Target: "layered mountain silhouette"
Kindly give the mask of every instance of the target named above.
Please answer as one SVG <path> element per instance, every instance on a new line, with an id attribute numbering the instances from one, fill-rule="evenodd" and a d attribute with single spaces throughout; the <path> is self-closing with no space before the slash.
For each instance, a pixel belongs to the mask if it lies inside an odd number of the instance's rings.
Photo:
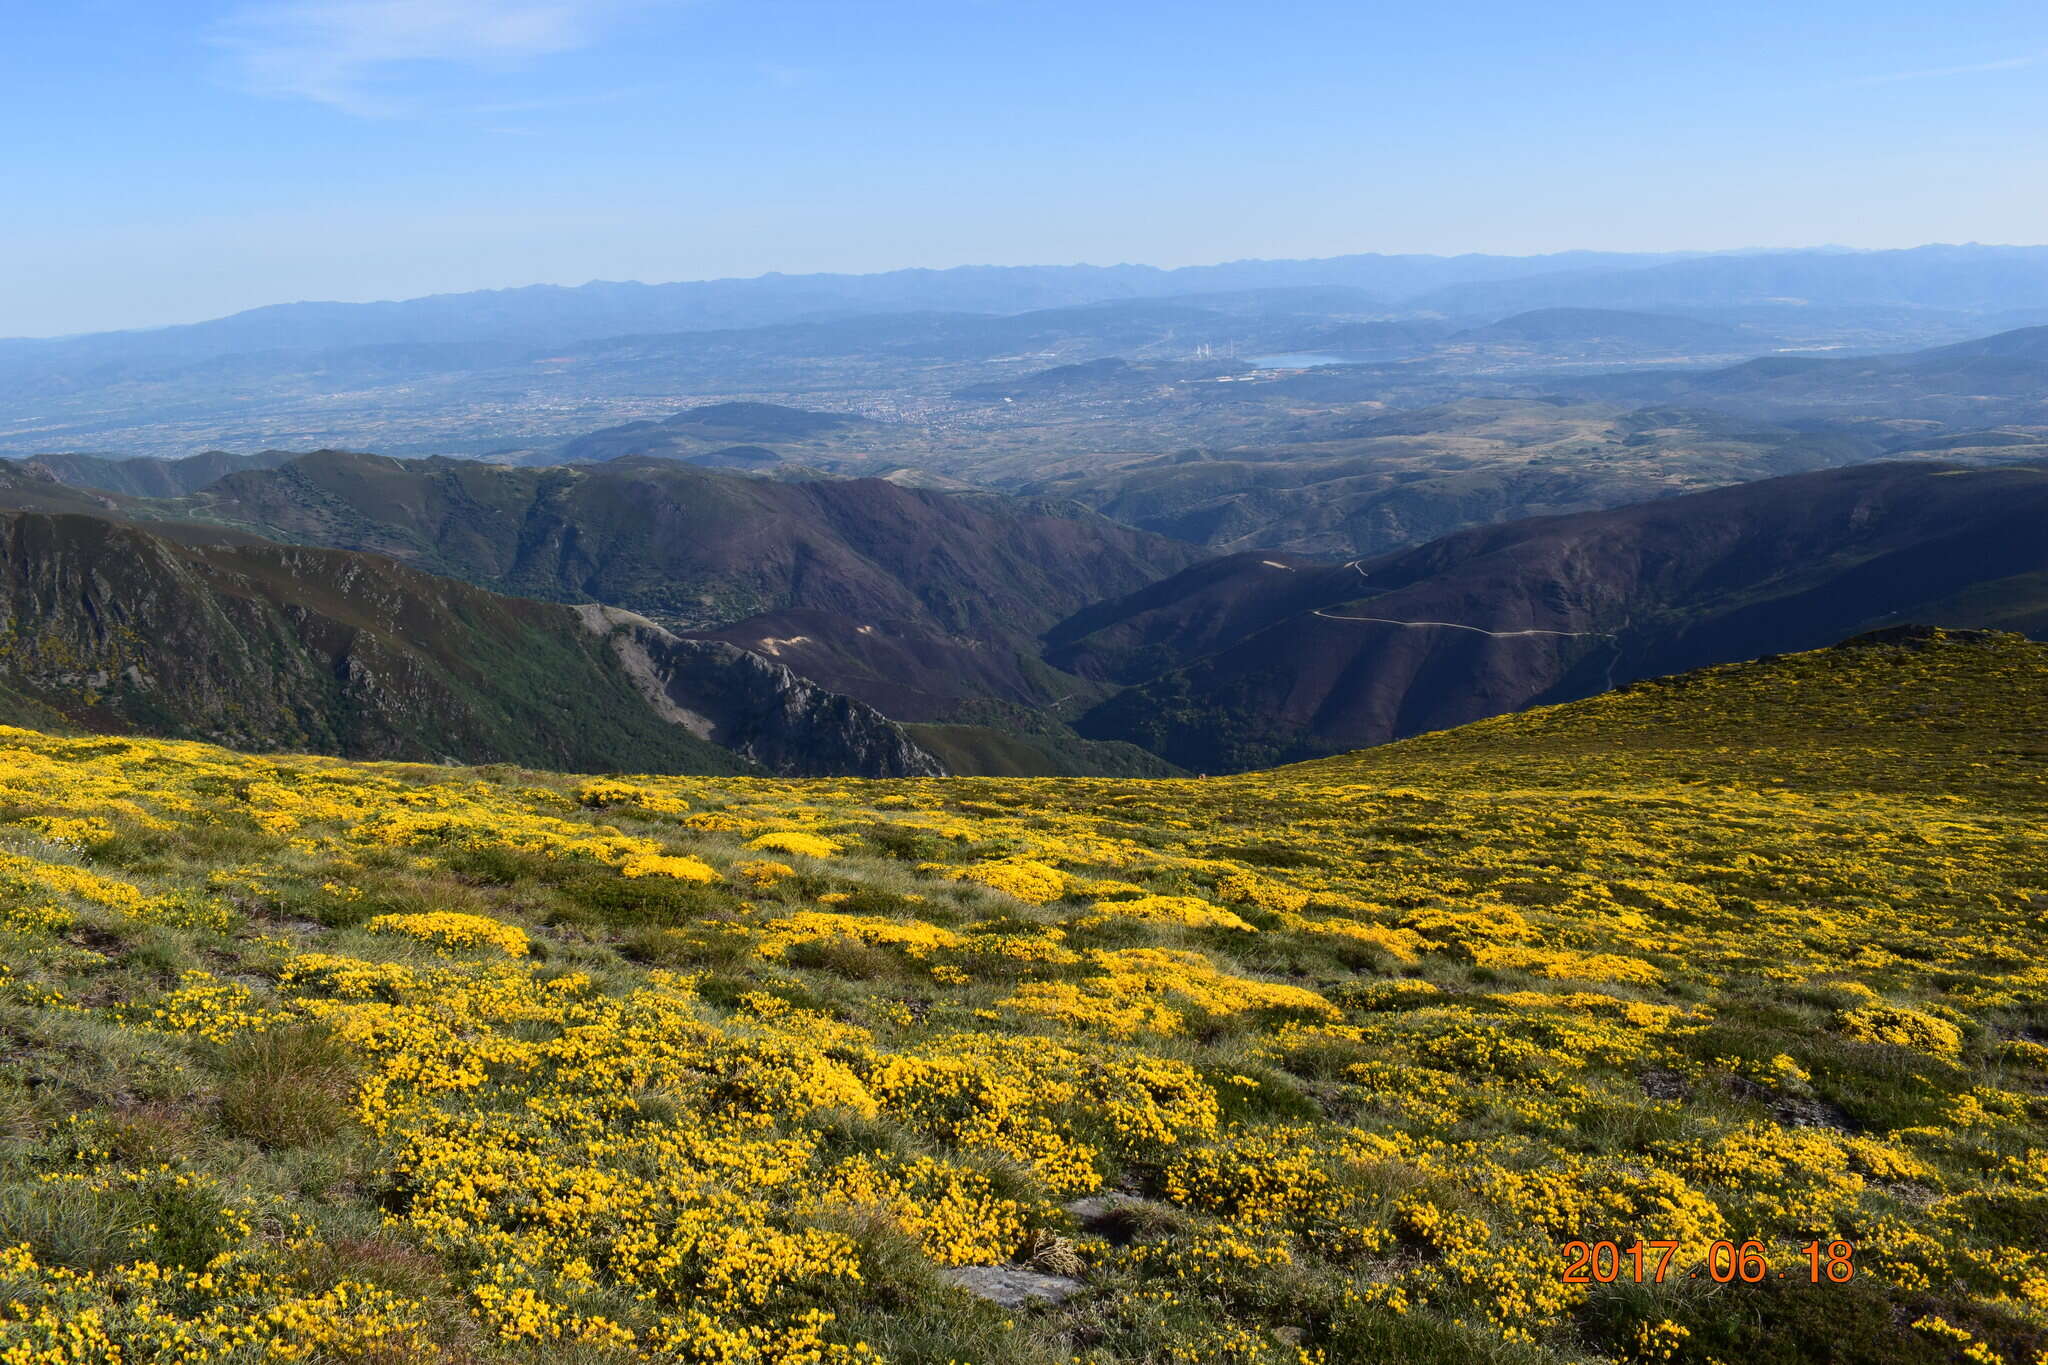
<path id="1" fill-rule="evenodd" d="M 1940 464 L 1879 463 L 1762 481 L 1599 513 L 1533 519 L 1461 533 L 1409 551 L 1337 566 L 1254 552 L 1199 566 L 1115 603 L 1098 604 L 1049 632 L 1048 661 L 1077 674 L 1126 687 L 1076 722 L 1083 735 L 1136 742 L 1184 766 L 1212 772 L 1349 749 L 1712 663 L 1823 645 L 1861 631 L 1904 621 L 2048 633 L 2048 466 L 1970 467 Z"/>
<path id="2" fill-rule="evenodd" d="M 69 486 L 39 464 L 5 467 L 0 490 L 14 515 L 15 648 L 5 678 L 25 706 L 53 707 L 78 723 L 381 756 L 493 756 L 571 766 L 683 770 L 735 763 L 784 772 L 907 773 L 985 764 L 1007 773 L 1221 771 L 1340 751 L 1706 664 L 1810 647 L 1901 621 L 2048 633 L 2048 463 L 1959 464 L 1927 451 L 1914 461 L 1853 465 L 1571 515 L 1515 520 L 1344 563 L 1272 549 L 1218 557 L 1054 500 L 914 489 L 879 479 L 762 479 L 642 455 L 579 466 L 521 467 L 324 452 L 228 474 L 194 494 L 164 500 Z M 2025 428 L 1957 433 L 1962 453 L 2032 451 Z M 713 436 L 791 422 L 778 410 L 699 414 Z M 1381 418 L 1385 438 L 1441 425 L 1441 413 Z M 151 633 L 148 620 L 201 623 Z"/>

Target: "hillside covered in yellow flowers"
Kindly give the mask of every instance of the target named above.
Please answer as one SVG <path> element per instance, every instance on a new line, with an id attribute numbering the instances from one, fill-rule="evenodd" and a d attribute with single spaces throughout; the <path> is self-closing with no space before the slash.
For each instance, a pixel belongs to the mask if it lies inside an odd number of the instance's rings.
<path id="1" fill-rule="evenodd" d="M 0 730 L 0 1365 L 114 1361 L 926 1363 L 1778 1361 L 2048 1361 L 2048 649 L 2013 636 L 1906 634 L 1732 667 L 1290 768 L 1212 780 L 608 778 L 242 755 L 197 744 Z M 1664 1282 L 1569 1282 L 1570 1241 L 1677 1244 Z M 968 1291 L 976 1265 L 1032 1270 L 1048 1297 L 1006 1308 Z M 1763 1279 L 1695 1277 L 1717 1242 L 1759 1244 Z M 1808 1272 L 1815 1242 L 1848 1278 Z"/>

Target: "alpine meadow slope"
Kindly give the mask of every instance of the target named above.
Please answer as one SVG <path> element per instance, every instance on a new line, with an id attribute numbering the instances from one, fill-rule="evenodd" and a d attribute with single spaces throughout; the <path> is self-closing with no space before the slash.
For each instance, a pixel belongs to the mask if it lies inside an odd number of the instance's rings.
<path id="1" fill-rule="evenodd" d="M 197 744 L 0 731 L 0 1008 L 15 1063 L 0 1081 L 0 1353 L 21 1362 L 127 1359 L 1071 1365 L 1641 1361 L 1869 1365 L 2035 1360 L 2048 1345 L 2048 841 L 2048 648 L 2010 635 L 1901 630 L 1824 651 L 1709 670 L 1361 753 L 1242 777 L 1167 782 L 573 777 L 238 754 Z M 1656 1242 L 1643 1280 L 1571 1275 L 1573 1241 Z M 968 1290 L 994 1277 L 1038 1296 L 1001 1307 Z"/>

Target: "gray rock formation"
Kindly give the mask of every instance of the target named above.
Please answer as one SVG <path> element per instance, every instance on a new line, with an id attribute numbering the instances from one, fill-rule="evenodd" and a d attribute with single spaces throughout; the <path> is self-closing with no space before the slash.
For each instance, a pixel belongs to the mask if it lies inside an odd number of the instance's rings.
<path id="1" fill-rule="evenodd" d="M 591 603 L 575 608 L 586 629 L 607 639 L 623 667 L 659 715 L 781 776 L 848 775 L 879 778 L 945 775 L 941 762 L 913 742 L 902 728 L 865 704 L 812 683 L 771 660 L 723 642 L 681 638 L 645 617 L 616 608 Z"/>
<path id="2" fill-rule="evenodd" d="M 1067 1277 L 1042 1273 L 1014 1265 L 957 1267 L 945 1271 L 946 1277 L 959 1287 L 979 1297 L 1006 1308 L 1018 1308 L 1041 1302 L 1060 1303 L 1083 1288 L 1081 1281 Z"/>

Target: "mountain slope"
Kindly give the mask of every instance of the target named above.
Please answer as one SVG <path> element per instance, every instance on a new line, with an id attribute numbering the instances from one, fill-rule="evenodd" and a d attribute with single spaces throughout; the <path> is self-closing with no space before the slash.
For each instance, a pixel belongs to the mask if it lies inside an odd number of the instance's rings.
<path id="1" fill-rule="evenodd" d="M 1757 339 L 1736 328 L 1676 315 L 1607 309 L 1560 307 L 1519 313 L 1489 324 L 1457 332 L 1445 340 L 1445 347 L 1541 345 L 1553 353 L 1575 354 L 1609 351 L 1630 357 L 1663 353 L 1714 355 L 1754 351 Z"/>
<path id="2" fill-rule="evenodd" d="M 2047 1136 L 2048 649 L 2008 636 L 1924 632 L 1706 671 L 1313 764 L 1210 781 L 951 780 L 874 784 L 403 768 L 165 743 L 0 733 L 6 1123 L 0 1125 L 1 1352 L 16 1360 L 345 1360 L 443 1364 L 1064 1365 L 1098 1362 L 1877 1365 L 2040 1360 Z"/>
<path id="3" fill-rule="evenodd" d="M 1125 591 L 1198 560 L 1201 551 L 1119 526 L 1078 509 L 988 495 L 950 495 L 873 480 L 771 482 L 649 458 L 569 468 L 510 468 L 449 459 L 403 460 L 321 451 L 274 470 L 231 475 L 185 504 L 185 510 L 263 529 L 281 539 L 370 550 L 501 591 L 561 601 L 604 601 L 683 627 L 720 626 L 769 609 L 810 608 L 970 635 L 1033 633 L 1103 593 Z"/>
<path id="4" fill-rule="evenodd" d="M 1202 550 L 1118 525 L 1070 503 L 910 488 L 882 480 L 769 481 L 643 456 L 572 467 L 517 468 L 446 459 L 412 461 L 321 451 L 274 470 L 231 475 L 192 498 L 162 505 L 166 514 L 215 519 L 289 541 L 370 550 L 499 591 L 561 602 L 601 601 L 786 662 L 807 678 L 911 720 L 941 720 L 960 701 L 992 698 L 1036 707 L 1077 690 L 1036 660 L 1036 635 L 1068 613 L 1104 595 L 1125 593 L 1201 559 Z"/>
<path id="5" fill-rule="evenodd" d="M 1525 521 L 1458 534 L 1416 549 L 1342 567 L 1276 566 L 1252 554 L 1197 568 L 1116 604 L 1103 604 L 1050 632 L 1049 661 L 1087 677 L 1140 684 L 1102 703 L 1075 724 L 1084 736 L 1132 741 L 1194 770 L 1258 766 L 1282 758 L 1358 747 L 1703 664 L 1813 646 L 1898 620 L 2048 632 L 2048 467 L 1874 464 L 1771 480 L 1600 513 Z"/>
<path id="6" fill-rule="evenodd" d="M 767 446 L 881 428 L 882 424 L 847 414 L 820 412 L 767 403 L 729 402 L 692 407 L 660 421 L 640 421 L 602 429 L 571 440 L 528 462 L 562 464 L 603 462 L 626 456 L 653 456 L 683 460 L 700 459 L 734 449 Z"/>
<path id="7" fill-rule="evenodd" d="M 728 646 L 676 640 L 653 626 L 579 615 L 573 608 L 498 596 L 368 555 L 279 545 L 181 543 L 134 526 L 84 516 L 13 512 L 0 517 L 0 599 L 8 616 L 0 678 L 29 717 L 55 712 L 84 729 L 202 738 L 246 748 L 312 750 L 361 757 L 545 763 L 637 771 L 732 772 L 760 765 L 782 772 L 884 775 L 938 771 L 931 759 L 875 713 Z"/>

